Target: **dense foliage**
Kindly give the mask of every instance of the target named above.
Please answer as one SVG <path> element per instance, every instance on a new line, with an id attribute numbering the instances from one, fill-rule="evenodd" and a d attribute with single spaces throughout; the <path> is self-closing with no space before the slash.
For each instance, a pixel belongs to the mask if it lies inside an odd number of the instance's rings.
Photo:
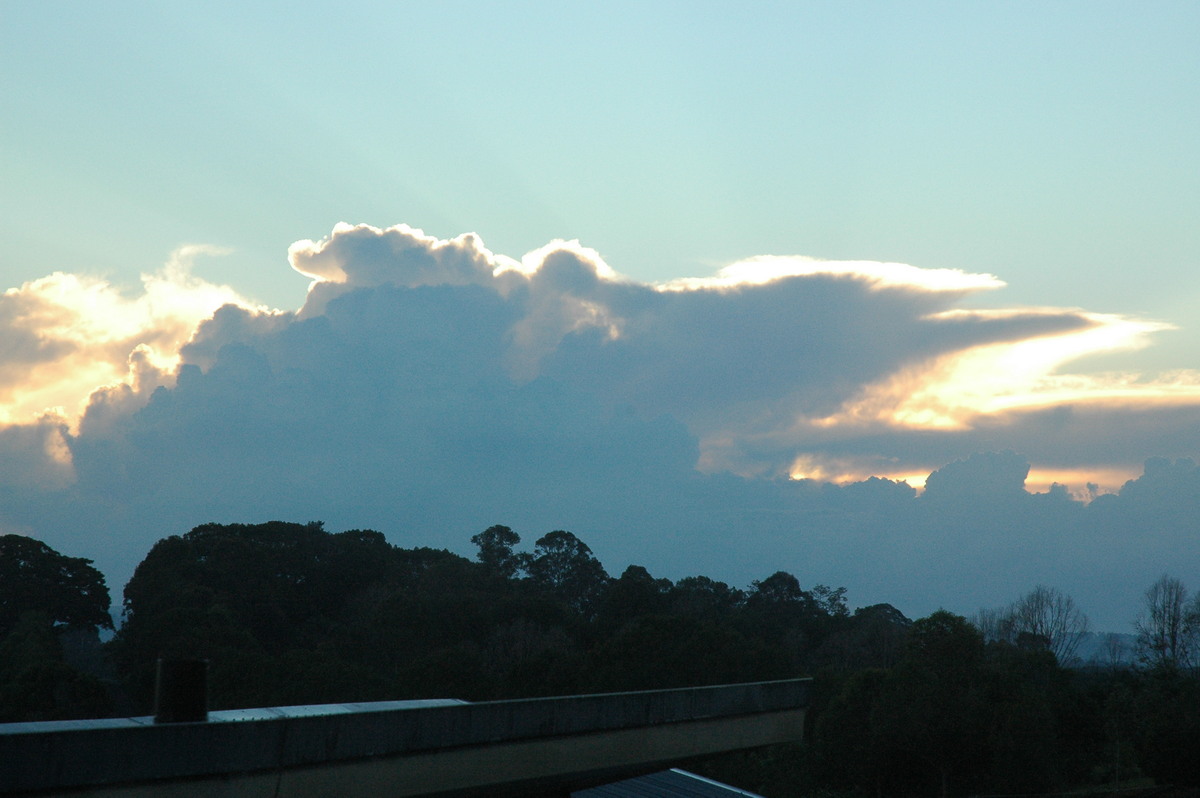
<path id="1" fill-rule="evenodd" d="M 98 630 L 114 628 L 108 610 L 110 598 L 103 576 L 87 559 L 64 556 L 42 542 L 21 535 L 0 535 L 0 722 L 97 716 L 112 712 L 113 705 L 99 678 L 102 674 Z"/>
<path id="2" fill-rule="evenodd" d="M 1041 586 L 1008 610 L 973 622 L 943 610 L 913 622 L 887 603 L 850 611 L 843 588 L 807 587 L 782 570 L 740 589 L 699 575 L 672 582 L 635 565 L 612 578 L 585 543 L 568 531 L 552 531 L 523 552 L 516 532 L 498 525 L 475 534 L 476 561 L 442 550 L 397 548 L 373 531 L 326 532 L 320 524 L 204 525 L 156 543 L 124 590 L 124 622 L 101 654 L 94 635 L 110 625 L 103 579 L 86 560 L 68 558 L 28 538 L 0 537 L 0 721 L 151 712 L 153 664 L 160 655 L 208 658 L 211 708 L 454 696 L 471 700 L 698 685 L 814 675 L 817 688 L 805 743 L 699 763 L 713 775 L 769 795 L 908 795 L 1033 794 L 1151 777 L 1165 783 L 1200 785 L 1193 749 L 1200 736 L 1200 682 L 1183 655 L 1168 660 L 1155 648 L 1142 668 L 1064 667 L 1078 625 L 1065 598 Z M 1072 623 L 1042 624 L 1058 616 Z"/>
<path id="3" fill-rule="evenodd" d="M 92 566 L 90 560 L 62 555 L 40 541 L 20 535 L 0 535 L 0 636 L 7 634 L 19 623 L 21 614 L 31 609 L 44 613 L 53 625 L 77 628 L 101 627 L 111 629 L 112 621 L 108 613 L 110 597 L 102 574 Z"/>

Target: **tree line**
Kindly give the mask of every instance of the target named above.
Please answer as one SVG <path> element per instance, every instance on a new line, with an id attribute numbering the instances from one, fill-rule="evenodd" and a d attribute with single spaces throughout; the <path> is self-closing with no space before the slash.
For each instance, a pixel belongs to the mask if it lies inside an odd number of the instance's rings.
<path id="1" fill-rule="evenodd" d="M 330 533 L 319 523 L 207 524 L 156 542 L 124 589 L 122 624 L 114 630 L 104 578 L 86 559 L 64 556 L 37 540 L 15 535 L 0 536 L 0 722 L 151 713 L 154 665 L 159 656 L 209 659 L 210 709 L 447 697 L 477 700 L 692 686 L 812 675 L 816 685 L 804 743 L 697 763 L 710 774 L 767 795 L 918 795 L 1027 794 L 1148 779 L 1199 786 L 1200 682 L 1196 669 L 1200 606 L 1179 580 L 1165 576 L 1148 590 L 1138 629 L 1141 666 L 1129 668 L 1121 658 L 1084 666 L 1075 654 L 1088 622 L 1069 597 L 1042 585 L 1005 607 L 968 619 L 943 610 L 913 621 L 888 603 L 850 610 L 844 589 L 819 584 L 804 589 L 794 575 L 780 570 L 742 589 L 702 576 L 665 580 L 634 564 L 613 578 L 581 539 L 561 529 L 542 536 L 526 552 L 513 529 L 496 525 L 474 535 L 475 559 L 436 549 L 395 547 L 373 530 Z M 100 630 L 115 632 L 102 645 Z"/>

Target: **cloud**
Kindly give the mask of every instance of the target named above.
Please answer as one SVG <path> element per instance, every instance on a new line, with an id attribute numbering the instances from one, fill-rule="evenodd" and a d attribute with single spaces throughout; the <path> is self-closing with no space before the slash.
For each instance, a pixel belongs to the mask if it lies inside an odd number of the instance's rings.
<path id="1" fill-rule="evenodd" d="M 90 393 L 98 387 L 136 379 L 130 370 L 132 355 L 168 372 L 177 364 L 179 348 L 190 338 L 197 324 L 222 303 L 246 303 L 229 287 L 212 285 L 189 275 L 188 267 L 197 254 L 222 254 L 218 248 L 186 245 L 175 252 L 161 271 L 142 275 L 141 294 L 131 297 L 101 278 L 57 273 L 6 291 L 0 296 L 0 413 L 0 421 L 14 422 L 31 421 L 50 408 L 74 418 L 81 412 Z"/>
<path id="2" fill-rule="evenodd" d="M 384 230 L 367 225 L 338 223 L 330 237 L 320 242 L 309 240 L 298 241 L 289 247 L 288 256 L 293 269 L 313 279 L 305 306 L 299 313 L 302 317 L 320 314 L 331 299 L 351 289 L 388 284 L 402 286 L 492 284 L 498 271 L 519 271 L 519 265 L 507 258 L 498 257 L 485 248 L 478 236 L 469 232 L 450 240 L 440 240 L 408 225 L 398 225 Z"/>
<path id="3" fill-rule="evenodd" d="M 464 548 L 472 533 L 498 522 L 525 531 L 572 528 L 614 569 L 634 561 L 672 577 L 701 572 L 741 584 L 783 567 L 807 580 L 846 584 L 861 602 L 892 601 L 913 612 L 1003 604 L 1039 582 L 1101 596 L 1077 562 L 1107 573 L 1128 553 L 1111 530 L 1133 522 L 1114 508 L 1136 507 L 1153 518 L 1157 500 L 1136 500 L 1141 486 L 1162 481 L 1157 470 L 1121 488 L 1148 456 L 1185 457 L 1200 446 L 1200 382 L 1190 371 L 1154 378 L 1068 373 L 1074 358 L 1145 343 L 1161 324 L 1061 307 L 974 310 L 962 304 L 1002 283 L 994 276 L 882 263 L 840 263 L 781 257 L 749 259 L 711 277 L 656 285 L 625 278 L 578 241 L 556 241 L 517 260 L 490 252 L 474 234 L 441 240 L 413 228 L 340 225 L 323 241 L 298 241 L 289 251 L 292 266 L 314 280 L 297 312 L 251 307 L 231 290 L 189 277 L 184 250 L 132 296 L 96 279 L 57 274 L 6 293 L 0 309 L 7 350 L 0 359 L 0 381 L 9 413 L 29 419 L 0 428 L 0 528 L 37 533 L 70 553 L 94 557 L 119 586 L 155 539 L 207 521 L 324 520 L 332 527 L 375 527 L 400 544 Z M 1150 567 L 1144 551 L 1162 552 L 1195 534 L 1194 523 L 1173 510 L 1160 542 L 1138 554 L 1153 579 L 1168 563 Z M 1028 491 L 1035 474 L 1108 475 L 1097 489 Z M 1079 555 L 1094 535 L 1115 539 L 1107 550 Z M 1107 604 L 1143 588 L 1126 577 Z M 1092 508 L 1076 498 L 1120 490 Z M 34 416 L 51 398 L 68 410 Z M 926 482 L 924 496 L 898 479 Z"/>
<path id="4" fill-rule="evenodd" d="M 0 428 L 0 452 L 5 453 L 0 459 L 0 484 L 6 492 L 38 492 L 60 490 L 75 481 L 68 443 L 68 425 L 63 417 L 47 414 L 33 422 Z"/>
<path id="5" fill-rule="evenodd" d="M 405 225 L 386 229 L 342 224 L 324 241 L 300 241 L 289 250 L 293 267 L 315 279 L 299 318 L 319 316 L 332 298 L 363 287 L 475 286 L 496 293 L 510 313 L 499 358 L 510 378 L 521 383 L 541 376 L 561 382 L 615 407 L 630 406 L 649 418 L 666 413 L 684 422 L 700 443 L 702 468 L 750 474 L 797 474 L 797 463 L 821 456 L 810 449 L 879 437 L 884 430 L 900 439 L 938 429 L 961 431 L 964 438 L 1000 413 L 1011 419 L 1040 407 L 1121 399 L 1150 406 L 1168 394 L 1185 403 L 1200 403 L 1200 381 L 1193 374 L 1164 382 L 1131 381 L 1120 376 L 1076 376 L 1062 371 L 1069 362 L 1089 355 L 1141 346 L 1165 324 L 1062 308 L 979 310 L 957 306 L 972 294 L 1004 285 L 996 276 L 945 269 L 927 270 L 897 263 L 831 262 L 802 257 L 765 256 L 734 263 L 713 276 L 646 285 L 620 276 L 597 253 L 574 242 L 556 241 L 517 260 L 491 253 L 474 234 L 442 241 Z M 932 468 L 960 450 L 949 448 L 937 459 L 896 464 L 900 471 Z M 842 455 L 846 476 L 865 478 L 879 462 L 863 461 L 857 469 Z"/>
<path id="6" fill-rule="evenodd" d="M 666 283 L 662 287 L 668 290 L 698 290 L 741 287 L 771 283 L 784 278 L 821 275 L 852 278 L 878 288 L 908 287 L 930 292 L 944 292 L 962 295 L 977 291 L 1002 287 L 1004 283 L 993 275 L 970 273 L 955 269 L 922 269 L 908 264 L 867 261 L 831 261 L 801 256 L 759 256 L 740 261 L 722 268 L 716 276 L 704 278 L 684 278 Z"/>

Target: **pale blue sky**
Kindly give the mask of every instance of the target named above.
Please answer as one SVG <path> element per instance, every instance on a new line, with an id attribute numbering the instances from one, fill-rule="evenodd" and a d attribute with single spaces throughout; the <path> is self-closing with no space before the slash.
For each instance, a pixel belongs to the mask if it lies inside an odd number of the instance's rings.
<path id="1" fill-rule="evenodd" d="M 1073 306 L 1169 321 L 1183 328 L 1135 357 L 1109 358 L 1098 366 L 1196 368 L 1200 290 L 1200 5 L 1192 2 L 1110 3 L 1090 1 L 1052 3 L 400 3 L 330 6 L 296 3 L 0 3 L 0 289 L 59 270 L 104 274 L 129 285 L 185 242 L 231 247 L 233 255 L 200 260 L 196 272 L 276 307 L 299 307 L 307 281 L 286 267 L 287 244 L 328 234 L 338 220 L 386 226 L 403 221 L 442 237 L 475 230 L 492 250 L 516 257 L 555 238 L 580 238 L 619 271 L 645 281 L 706 274 L 735 259 L 766 253 L 883 260 L 995 273 L 1010 286 L 976 302 Z"/>

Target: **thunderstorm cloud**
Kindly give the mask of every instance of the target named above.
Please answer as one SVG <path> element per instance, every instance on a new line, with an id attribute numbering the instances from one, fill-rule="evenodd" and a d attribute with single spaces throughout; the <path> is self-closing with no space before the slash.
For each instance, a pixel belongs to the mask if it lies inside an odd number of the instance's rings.
<path id="1" fill-rule="evenodd" d="M 700 572 L 739 584 L 784 568 L 806 581 L 845 584 L 858 604 L 887 600 L 918 614 L 946 604 L 962 612 L 1006 602 L 1037 583 L 1057 584 L 1104 623 L 1125 623 L 1115 614 L 1165 569 L 1200 566 L 1195 517 L 1196 467 L 1183 458 L 1200 447 L 1200 382 L 1189 371 L 1157 378 L 1069 373 L 1068 365 L 1085 356 L 1142 346 L 1163 325 L 1122 316 L 1061 308 L 965 308 L 972 296 L 1003 285 L 991 275 L 872 262 L 828 262 L 802 257 L 758 257 L 731 265 L 713 276 L 652 285 L 625 278 L 579 242 L 556 241 L 517 260 L 491 252 L 473 233 L 442 241 L 413 228 L 339 225 L 324 241 L 299 241 L 288 250 L 292 267 L 313 281 L 295 311 L 267 310 L 190 275 L 185 250 L 132 294 L 95 279 L 59 273 L 0 295 L 0 456 L 0 529 L 35 535 L 68 552 L 93 557 L 118 589 L 154 540 L 207 521 L 324 520 L 332 527 L 374 527 L 399 544 L 464 549 L 471 534 L 498 522 L 532 535 L 567 527 L 587 541 L 613 571 L 635 562 L 672 578 Z M 1175 519 L 1150 537 L 1137 515 Z"/>

